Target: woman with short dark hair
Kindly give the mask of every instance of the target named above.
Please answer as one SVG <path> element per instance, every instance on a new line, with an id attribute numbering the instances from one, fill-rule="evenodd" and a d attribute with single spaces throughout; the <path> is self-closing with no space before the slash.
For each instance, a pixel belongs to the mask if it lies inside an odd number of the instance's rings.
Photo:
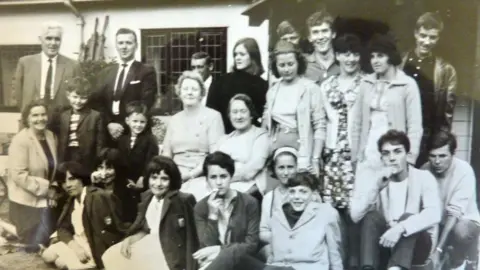
<path id="1" fill-rule="evenodd" d="M 107 250 L 102 258 L 106 270 L 136 269 L 147 270 L 165 269 L 170 270 L 196 270 L 196 263 L 192 256 L 198 247 L 198 242 L 194 219 L 193 208 L 196 202 L 192 195 L 180 192 L 182 181 L 180 171 L 172 159 L 161 156 L 156 156 L 147 165 L 145 178 L 150 189 L 143 193 L 138 213 L 134 223 L 127 232 L 127 238 L 123 240 L 121 244 L 116 245 Z"/>
<path id="2" fill-rule="evenodd" d="M 392 38 L 386 35 L 376 35 L 369 43 L 370 60 L 374 73 L 364 77 L 361 84 L 356 106 L 354 105 L 351 135 L 352 141 L 352 160 L 365 161 L 378 165 L 380 161 L 380 153 L 377 146 L 377 140 L 390 129 L 394 129 L 406 132 L 411 142 L 411 151 L 409 157 L 409 162 L 414 164 L 419 152 L 421 138 L 423 132 L 421 102 L 419 89 L 414 79 L 406 75 L 398 66 L 401 61 L 400 55 Z"/>
<path id="3" fill-rule="evenodd" d="M 24 128 L 14 136 L 9 147 L 8 164 L 8 179 L 9 210 L 10 220 L 16 229 L 19 240 L 24 244 L 31 245 L 34 251 L 38 250 L 39 245 L 47 245 L 50 235 L 53 231 L 56 216 L 48 206 L 54 206 L 58 195 L 61 191 L 59 186 L 54 182 L 57 166 L 57 141 L 55 135 L 47 129 L 48 118 L 46 105 L 41 99 L 28 104 L 22 112 L 22 121 Z"/>

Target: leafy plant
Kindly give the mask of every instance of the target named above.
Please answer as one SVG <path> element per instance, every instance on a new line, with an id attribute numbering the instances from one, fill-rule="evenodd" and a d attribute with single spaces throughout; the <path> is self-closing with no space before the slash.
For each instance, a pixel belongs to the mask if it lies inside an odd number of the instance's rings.
<path id="1" fill-rule="evenodd" d="M 92 85 L 96 85 L 99 78 L 100 71 L 109 66 L 112 65 L 116 64 L 116 60 L 117 59 L 113 58 L 108 61 L 106 60 L 88 60 L 80 62 L 80 69 L 83 76 L 87 79 L 88 79 L 91 84 Z"/>

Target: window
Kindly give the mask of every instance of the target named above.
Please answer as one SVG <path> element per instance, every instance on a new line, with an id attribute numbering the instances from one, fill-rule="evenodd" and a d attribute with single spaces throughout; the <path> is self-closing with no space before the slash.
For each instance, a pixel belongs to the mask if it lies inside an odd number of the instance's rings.
<path id="1" fill-rule="evenodd" d="M 19 58 L 28 55 L 38 53 L 42 50 L 40 45 L 1 45 L 0 48 L 0 111 L 5 112 L 18 112 L 17 101 L 14 95 L 14 91 L 13 86 L 15 71 Z"/>
<path id="2" fill-rule="evenodd" d="M 227 35 L 227 28 L 177 28 L 175 29 L 150 29 L 141 31 L 142 47 L 142 62 L 146 63 L 155 67 L 159 87 L 158 91 L 162 93 L 161 100 L 155 106 L 154 113 L 158 115 L 171 115 L 181 110 L 181 103 L 175 94 L 173 85 L 184 70 L 190 69 L 190 63 L 191 55 L 196 52 L 203 51 L 207 52 L 212 58 L 214 67 L 213 77 L 226 73 L 226 65 L 227 49 L 226 45 Z"/>

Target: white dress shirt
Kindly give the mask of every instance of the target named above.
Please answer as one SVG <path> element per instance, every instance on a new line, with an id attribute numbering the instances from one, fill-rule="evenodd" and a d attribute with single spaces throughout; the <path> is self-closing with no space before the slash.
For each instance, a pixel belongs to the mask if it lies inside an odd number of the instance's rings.
<path id="1" fill-rule="evenodd" d="M 49 58 L 46 54 L 42 52 L 41 55 L 41 81 L 40 94 L 40 98 L 43 99 L 45 94 L 45 87 L 47 78 L 47 74 L 50 63 L 48 62 Z M 50 99 L 53 99 L 55 95 L 54 88 L 55 76 L 56 72 L 56 68 L 58 56 L 57 54 L 55 57 L 51 58 L 52 60 L 52 77 L 50 89 L 50 95 L 51 93 Z"/>
<path id="2" fill-rule="evenodd" d="M 85 230 L 83 222 L 84 203 L 86 195 L 86 187 L 84 187 L 81 194 L 80 198 L 80 202 L 74 199 L 74 205 L 73 210 L 71 215 L 71 219 L 72 225 L 74 229 L 74 234 L 73 239 L 86 251 L 90 258 L 93 258 L 91 250 L 89 245 L 88 240 L 85 234 Z"/>
<path id="3" fill-rule="evenodd" d="M 204 82 L 205 90 L 205 94 L 202 100 L 202 104 L 205 105 L 206 103 L 206 102 L 208 95 L 209 89 L 213 80 L 213 78 L 211 74 Z"/>

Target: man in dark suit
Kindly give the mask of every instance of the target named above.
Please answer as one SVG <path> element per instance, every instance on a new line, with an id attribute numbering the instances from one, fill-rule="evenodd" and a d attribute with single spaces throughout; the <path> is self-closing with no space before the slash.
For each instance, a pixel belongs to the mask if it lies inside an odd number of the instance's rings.
<path id="1" fill-rule="evenodd" d="M 154 68 L 143 64 L 135 60 L 134 56 L 138 46 L 136 33 L 132 29 L 122 28 L 116 32 L 116 47 L 120 60 L 118 64 L 105 68 L 99 75 L 99 82 L 91 99 L 92 108 L 103 113 L 109 136 L 108 144 L 113 147 L 116 146 L 116 140 L 124 133 L 124 129 L 126 115 L 125 110 L 126 106 L 129 102 L 137 100 L 143 102 L 150 111 L 155 101 L 157 90 L 157 85 L 156 76 Z"/>
<path id="2" fill-rule="evenodd" d="M 15 95 L 19 109 L 23 110 L 27 104 L 36 99 L 44 99 L 51 108 L 50 112 L 49 127 L 55 134 L 57 130 L 52 124 L 56 114 L 69 105 L 64 86 L 64 81 L 78 75 L 79 71 L 77 63 L 73 60 L 58 53 L 61 45 L 63 29 L 60 24 L 53 22 L 49 22 L 44 25 L 42 33 L 39 38 L 41 44 L 42 52 L 38 54 L 30 55 L 25 56 L 19 59 L 14 79 L 14 87 Z"/>

